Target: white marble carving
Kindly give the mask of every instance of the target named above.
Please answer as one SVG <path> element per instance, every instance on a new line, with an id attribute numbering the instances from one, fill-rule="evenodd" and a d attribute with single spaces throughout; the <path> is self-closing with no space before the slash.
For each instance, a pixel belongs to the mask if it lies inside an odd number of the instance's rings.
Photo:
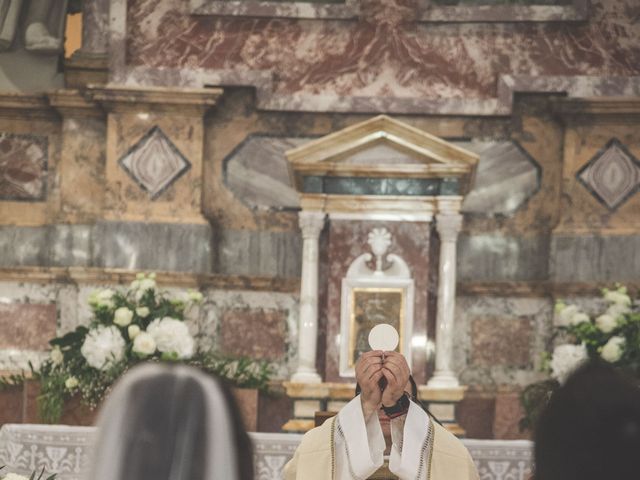
<path id="1" fill-rule="evenodd" d="M 6 471 L 27 475 L 35 468 L 45 467 L 45 472 L 58 474 L 57 480 L 83 480 L 87 478 L 90 457 L 95 435 L 95 427 L 75 427 L 59 425 L 4 424 L 0 430 L 0 463 L 6 465 Z M 478 470 L 481 480 L 527 480 L 532 470 L 532 442 L 519 440 L 512 441 L 463 439 L 463 443 L 469 450 Z M 254 464 L 256 480 L 281 480 L 283 467 L 293 455 L 302 437 L 300 434 L 259 433 L 249 433 L 254 443 Z"/>
<path id="2" fill-rule="evenodd" d="M 364 253 L 353 260 L 342 283 L 341 300 L 340 341 L 340 375 L 344 377 L 354 377 L 353 350 L 358 350 L 358 338 L 368 339 L 368 330 L 362 330 L 358 336 L 356 330 L 355 294 L 359 291 L 382 292 L 398 292 L 402 295 L 401 317 L 397 322 L 396 328 L 400 335 L 400 351 L 404 354 L 411 368 L 411 342 L 413 325 L 414 284 L 409 267 L 405 261 L 397 255 L 388 253 L 388 249 L 391 244 L 391 233 L 385 228 L 375 228 L 368 235 L 368 243 L 373 253 Z M 381 317 L 375 323 L 395 323 L 390 319 Z M 375 317 L 378 313 L 374 312 L 367 316 Z M 369 265 L 373 262 L 373 268 Z"/>
<path id="3" fill-rule="evenodd" d="M 299 361 L 297 369 L 291 380 L 295 382 L 308 383 L 319 383 L 321 378 L 316 369 L 316 359 L 318 320 L 318 296 L 319 236 L 324 225 L 326 213 L 317 211 L 300 211 L 299 216 L 299 221 L 303 236 L 302 268 L 300 298 L 300 304 L 298 354 Z"/>
<path id="4" fill-rule="evenodd" d="M 614 210 L 634 194 L 640 186 L 640 163 L 626 148 L 623 144 L 616 139 L 612 139 L 585 167 L 578 172 L 577 177 L 593 195 L 610 209 Z"/>
<path id="5" fill-rule="evenodd" d="M 156 198 L 191 167 L 190 163 L 158 126 L 153 128 L 122 157 L 119 162 L 123 169 L 145 190 L 149 193 L 152 199 Z"/>

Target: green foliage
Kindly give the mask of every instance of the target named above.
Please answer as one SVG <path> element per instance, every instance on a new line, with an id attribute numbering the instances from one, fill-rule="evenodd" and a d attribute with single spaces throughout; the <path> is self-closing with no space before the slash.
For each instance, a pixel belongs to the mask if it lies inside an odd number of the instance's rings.
<path id="1" fill-rule="evenodd" d="M 255 388 L 263 391 L 267 389 L 269 381 L 275 373 L 273 365 L 267 361 L 255 360 L 245 357 L 232 357 L 219 355 L 214 352 L 211 351 L 207 352 L 199 352 L 190 363 L 206 372 L 226 379 L 239 388 Z"/>
<path id="2" fill-rule="evenodd" d="M 93 409 L 101 403 L 115 381 L 130 368 L 141 362 L 150 361 L 181 362 L 199 367 L 205 371 L 223 377 L 238 387 L 265 389 L 274 371 L 273 367 L 267 362 L 245 358 L 232 358 L 219 355 L 211 351 L 195 351 L 193 355 L 162 350 L 153 340 L 152 351 L 142 350 L 133 342 L 137 335 L 146 334 L 148 340 L 151 336 L 147 329 L 154 320 L 163 323 L 167 317 L 174 323 L 183 321 L 190 308 L 203 299 L 199 292 L 187 292 L 175 297 L 157 289 L 154 275 L 138 275 L 130 288 L 123 292 L 104 290 L 92 293 L 89 300 L 93 316 L 88 326 L 79 326 L 73 331 L 51 340 L 51 355 L 34 374 L 40 380 L 41 388 L 38 404 L 40 416 L 43 421 L 53 423 L 60 419 L 66 402 L 73 396 L 80 395 L 82 403 Z M 105 330 L 110 333 L 115 350 L 106 349 L 110 356 L 101 364 L 91 361 L 92 351 L 88 347 L 83 355 L 82 349 L 90 336 Z M 7 385 L 17 384 L 21 379 L 8 377 L 4 380 Z M 193 338 L 184 328 L 180 338 Z M 126 318 L 118 317 L 118 309 L 125 309 L 124 313 Z M 176 331 L 171 329 L 172 338 Z"/>
<path id="3" fill-rule="evenodd" d="M 615 290 L 603 289 L 602 294 L 608 305 L 607 309 L 592 318 L 580 311 L 577 307 L 558 302 L 555 309 L 557 324 L 551 334 L 556 343 L 574 345 L 584 345 L 588 359 L 604 360 L 640 380 L 640 312 L 634 307 L 625 287 L 617 284 Z M 520 423 L 521 428 L 533 428 L 552 394 L 560 385 L 556 379 L 549 379 L 526 386 L 521 395 L 521 402 L 525 411 L 525 416 Z M 553 374 L 554 357 L 550 352 L 543 352 L 542 371 Z"/>

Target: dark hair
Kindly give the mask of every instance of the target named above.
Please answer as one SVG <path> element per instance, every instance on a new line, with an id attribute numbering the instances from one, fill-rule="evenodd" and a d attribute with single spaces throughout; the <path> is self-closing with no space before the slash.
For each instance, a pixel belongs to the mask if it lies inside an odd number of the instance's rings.
<path id="1" fill-rule="evenodd" d="M 409 381 L 411 385 L 411 394 L 413 401 L 417 401 L 418 396 L 418 392 L 417 385 L 415 381 L 412 376 L 411 374 L 409 377 Z M 361 386 L 357 383 L 356 382 L 355 392 L 355 396 L 359 395 L 361 391 Z"/>
<path id="2" fill-rule="evenodd" d="M 640 467 L 640 390 L 635 382 L 616 371 L 609 365 L 594 361 L 584 366 L 572 375 L 552 396 L 547 407 L 541 415 L 535 434 L 535 480 L 579 480 L 624 479 L 637 478 Z"/>

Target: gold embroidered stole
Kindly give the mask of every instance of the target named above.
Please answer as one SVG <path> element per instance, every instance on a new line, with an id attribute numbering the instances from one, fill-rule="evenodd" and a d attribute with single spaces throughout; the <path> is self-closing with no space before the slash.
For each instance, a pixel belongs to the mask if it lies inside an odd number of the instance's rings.
<path id="1" fill-rule="evenodd" d="M 428 417 L 429 423 L 427 433 L 424 440 L 421 451 L 420 464 L 418 470 L 417 479 L 421 478 L 422 471 L 426 468 L 426 480 L 431 480 L 431 468 L 433 452 L 435 429 L 432 419 Z M 398 480 L 398 477 L 389 470 L 388 465 L 388 461 L 385 461 L 382 467 L 380 468 L 371 476 L 366 480 Z M 331 423 L 331 469 L 332 471 L 331 476 L 332 480 L 336 479 L 335 444 L 335 431 L 337 420 L 337 416 L 330 419 Z"/>

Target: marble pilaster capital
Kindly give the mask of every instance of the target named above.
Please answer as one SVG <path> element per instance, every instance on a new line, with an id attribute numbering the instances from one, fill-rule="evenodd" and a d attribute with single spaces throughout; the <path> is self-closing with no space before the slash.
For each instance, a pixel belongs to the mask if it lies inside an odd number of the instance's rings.
<path id="1" fill-rule="evenodd" d="M 167 112 L 191 116 L 201 116 L 210 108 L 216 105 L 219 98 L 223 93 L 222 89 L 216 88 L 196 89 L 192 88 L 140 87 L 131 87 L 109 85 L 105 86 L 92 86 L 87 89 L 87 95 L 95 101 L 100 103 L 108 112 L 137 113 L 146 110 L 156 112 Z"/>
<path id="2" fill-rule="evenodd" d="M 451 241 L 455 242 L 462 226 L 462 214 L 438 214 L 436 217 L 436 227 L 442 242 L 446 242 Z"/>
<path id="3" fill-rule="evenodd" d="M 97 117 L 99 118 L 104 116 L 104 112 L 100 106 L 86 97 L 80 90 L 72 89 L 62 89 L 48 94 L 49 102 L 63 117 Z"/>
<path id="4" fill-rule="evenodd" d="M 309 211 L 303 210 L 299 212 L 299 225 L 302 231 L 303 237 L 305 239 L 318 239 L 324 225 L 326 214 L 320 211 Z"/>
<path id="5" fill-rule="evenodd" d="M 448 196 L 440 196 L 436 197 L 437 207 L 437 212 L 441 214 L 456 214 L 460 213 L 461 208 L 464 197 L 460 196 L 446 195 Z"/>

